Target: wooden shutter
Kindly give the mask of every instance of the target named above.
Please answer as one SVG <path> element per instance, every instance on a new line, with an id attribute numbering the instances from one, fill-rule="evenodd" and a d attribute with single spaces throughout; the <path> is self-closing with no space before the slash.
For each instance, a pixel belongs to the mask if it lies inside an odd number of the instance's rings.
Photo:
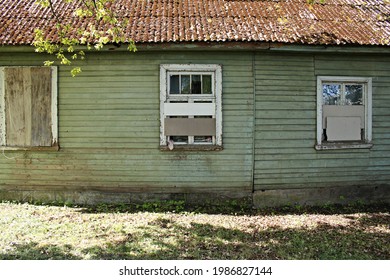
<path id="1" fill-rule="evenodd" d="M 52 87 L 51 68 L 47 67 L 10 67 L 4 69 L 4 90 L 5 112 L 5 140 L 7 146 L 24 147 L 51 146 L 52 142 L 51 121 Z"/>

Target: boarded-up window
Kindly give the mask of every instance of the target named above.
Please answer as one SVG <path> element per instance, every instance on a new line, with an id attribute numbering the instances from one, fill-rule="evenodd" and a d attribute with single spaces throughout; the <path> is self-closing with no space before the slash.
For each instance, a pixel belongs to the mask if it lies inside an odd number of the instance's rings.
<path id="1" fill-rule="evenodd" d="M 317 143 L 316 148 L 322 148 L 322 146 L 327 146 L 347 148 L 362 147 L 369 147 L 369 145 L 361 145 L 371 143 L 371 137 L 372 115 L 371 110 L 372 82 L 370 78 L 356 77 L 331 77 L 319 76 L 317 82 Z"/>
<path id="2" fill-rule="evenodd" d="M 220 147 L 222 143 L 222 70 L 220 65 L 185 64 L 187 65 L 169 64 L 171 65 L 161 65 L 160 70 L 160 103 L 161 123 L 160 146 L 167 146 L 171 149 L 173 145 L 191 145 L 200 147 L 202 145 L 212 145 Z"/>
<path id="3" fill-rule="evenodd" d="M 1 124 L 0 128 L 1 138 L 1 145 L 9 147 L 49 147 L 57 144 L 57 135 L 56 80 L 56 68 L 46 67 L 5 67 L 1 69 L 0 79 L 1 91 L 1 100 L 0 115 Z"/>

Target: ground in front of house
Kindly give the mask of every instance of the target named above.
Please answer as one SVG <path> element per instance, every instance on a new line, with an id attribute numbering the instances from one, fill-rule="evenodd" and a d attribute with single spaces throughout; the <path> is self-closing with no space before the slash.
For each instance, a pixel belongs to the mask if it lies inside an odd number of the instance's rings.
<path id="1" fill-rule="evenodd" d="M 139 206 L 100 205 L 95 207 L 57 206 L 38 205 L 3 202 L 0 206 L 0 259 L 172 259 L 390 259 L 390 205 L 372 206 L 327 206 L 319 208 L 294 207 L 262 210 L 235 209 L 231 208 L 187 209 L 180 203 L 170 203 L 170 209 L 151 203 Z"/>

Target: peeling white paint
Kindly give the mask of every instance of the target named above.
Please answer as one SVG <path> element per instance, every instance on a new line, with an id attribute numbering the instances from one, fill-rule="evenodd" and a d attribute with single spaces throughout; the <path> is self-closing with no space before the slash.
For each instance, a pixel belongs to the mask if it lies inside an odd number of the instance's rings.
<path id="1" fill-rule="evenodd" d="M 52 138 L 52 145 L 56 144 L 57 143 L 58 145 L 58 76 L 57 78 L 58 72 L 57 67 L 53 66 L 52 68 L 51 66 L 51 75 L 52 83 L 51 88 L 52 92 L 51 101 L 51 118 L 52 124 L 51 122 Z"/>
<path id="2" fill-rule="evenodd" d="M 5 103 L 4 84 L 4 67 L 1 67 L 0 70 L 0 146 L 4 146 L 6 145 L 6 141 L 5 134 L 6 136 L 5 117 Z"/>
<path id="3" fill-rule="evenodd" d="M 216 120 L 216 134 L 214 144 L 220 146 L 222 145 L 222 69 L 221 65 L 213 64 L 164 64 L 160 66 L 160 146 L 167 146 L 167 136 L 164 134 L 165 128 L 164 120 L 167 114 L 181 115 L 188 115 L 189 117 L 199 115 L 212 115 Z M 198 96 L 194 95 L 185 95 L 175 96 L 175 100 L 186 97 L 188 99 L 188 103 L 168 104 L 169 78 L 169 74 L 178 74 L 184 73 L 193 74 L 205 74 L 212 75 L 213 87 L 213 94 L 209 96 L 207 95 Z M 213 104 L 202 103 L 204 104 L 193 104 L 194 99 L 198 100 L 209 101 Z M 193 143 L 193 137 L 189 135 L 189 143 Z"/>

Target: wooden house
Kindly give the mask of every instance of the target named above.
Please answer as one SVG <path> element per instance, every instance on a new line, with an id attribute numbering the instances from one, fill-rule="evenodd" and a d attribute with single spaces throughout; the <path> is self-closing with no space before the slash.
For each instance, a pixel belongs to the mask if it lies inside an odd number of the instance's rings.
<path id="1" fill-rule="evenodd" d="M 390 202 L 390 6 L 388 1 L 376 0 L 357 1 L 347 0 L 308 1 L 304 0 L 117 0 L 115 6 L 128 20 L 127 36 L 135 41 L 138 51 L 134 53 L 128 52 L 124 46 L 109 44 L 101 51 L 90 51 L 80 66 L 83 72 L 74 78 L 69 74 L 70 66 L 42 67 L 47 55 L 36 53 L 32 44 L 35 28 L 51 28 L 53 24 L 50 10 L 34 5 L 35 0 L 0 0 L 0 199 L 7 200 L 69 201 L 75 203 L 128 203 L 155 200 L 184 199 L 193 202 L 213 202 L 223 199 L 247 199 L 256 207 L 298 204 L 346 203 L 351 201 L 374 202 Z M 74 10 L 69 2 L 55 1 L 54 8 L 66 16 Z M 75 18 L 73 24 L 83 26 L 85 22 Z"/>

